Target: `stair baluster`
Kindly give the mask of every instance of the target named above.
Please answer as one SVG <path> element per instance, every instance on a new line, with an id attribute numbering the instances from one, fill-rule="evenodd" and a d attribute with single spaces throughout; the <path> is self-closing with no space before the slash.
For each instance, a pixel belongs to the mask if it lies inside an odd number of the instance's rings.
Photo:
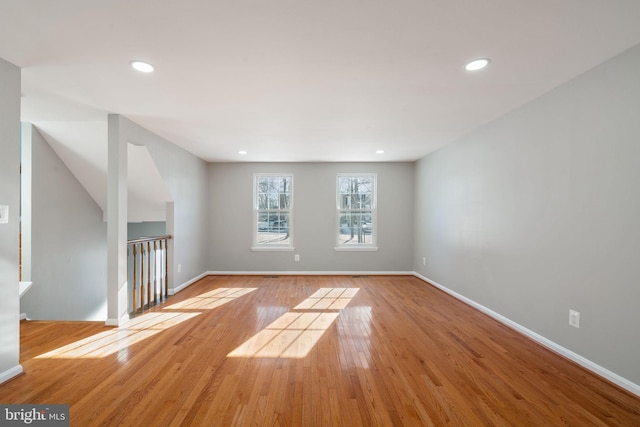
<path id="1" fill-rule="evenodd" d="M 168 297 L 168 247 L 167 240 L 172 237 L 169 235 L 164 236 L 131 240 L 127 242 L 131 249 L 128 253 L 133 259 L 133 271 L 131 300 L 132 304 L 130 313 L 135 314 L 143 312 L 150 307 L 162 301 Z"/>

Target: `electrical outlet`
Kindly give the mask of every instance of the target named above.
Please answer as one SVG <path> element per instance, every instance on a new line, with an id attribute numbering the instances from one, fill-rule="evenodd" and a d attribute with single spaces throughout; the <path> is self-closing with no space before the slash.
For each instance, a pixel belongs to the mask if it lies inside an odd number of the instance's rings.
<path id="1" fill-rule="evenodd" d="M 579 328 L 580 326 L 580 313 L 577 311 L 569 309 L 569 325 L 574 326 L 572 327 Z"/>
<path id="2" fill-rule="evenodd" d="M 295 254 L 294 256 L 294 260 L 295 262 L 299 262 L 300 260 L 300 256 L 299 254 Z"/>
<path id="3" fill-rule="evenodd" d="M 426 265 L 426 257 L 423 257 L 422 260 L 422 264 L 425 265 Z"/>
<path id="4" fill-rule="evenodd" d="M 178 264 L 177 268 L 178 272 L 181 272 L 181 264 Z"/>

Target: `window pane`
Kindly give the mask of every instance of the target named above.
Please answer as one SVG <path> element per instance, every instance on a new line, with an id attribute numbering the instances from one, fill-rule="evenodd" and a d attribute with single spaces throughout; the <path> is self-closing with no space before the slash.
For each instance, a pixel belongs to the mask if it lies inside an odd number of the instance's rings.
<path id="1" fill-rule="evenodd" d="M 350 194 L 341 193 L 340 196 L 339 208 L 342 209 L 349 209 L 351 206 L 351 198 Z"/>
<path id="2" fill-rule="evenodd" d="M 279 188 L 280 178 L 278 177 L 273 177 L 269 178 L 269 192 L 272 193 L 277 193 Z"/>
<path id="3" fill-rule="evenodd" d="M 279 204 L 280 208 L 284 209 L 288 209 L 290 206 L 290 198 L 289 194 L 281 193 L 279 196 Z"/>
<path id="4" fill-rule="evenodd" d="M 371 201 L 372 201 L 371 193 L 367 193 L 365 194 L 361 194 L 360 197 L 360 207 L 366 209 L 371 209 L 372 207 Z"/>
<path id="5" fill-rule="evenodd" d="M 346 194 L 350 193 L 350 184 L 351 180 L 347 177 L 339 177 L 339 190 L 341 194 Z"/>
<path id="6" fill-rule="evenodd" d="M 271 209 L 278 209 L 280 205 L 279 206 L 279 201 L 278 194 L 276 193 L 272 193 L 268 194 L 268 208 Z"/>
<path id="7" fill-rule="evenodd" d="M 362 195 L 358 194 L 353 194 L 352 197 L 352 204 L 351 208 L 354 209 L 361 209 L 362 207 L 361 198 L 362 200 Z"/>
<path id="8" fill-rule="evenodd" d="M 279 216 L 277 212 L 270 212 L 269 215 L 269 231 L 274 231 L 275 227 L 279 220 Z"/>
<path id="9" fill-rule="evenodd" d="M 267 193 L 268 191 L 269 186 L 269 182 L 267 178 L 262 177 L 258 177 L 257 180 L 257 192 L 260 193 Z"/>
<path id="10" fill-rule="evenodd" d="M 259 226 L 257 236 L 257 243 L 260 244 L 290 244 L 289 225 L 289 212 L 280 213 L 271 211 L 266 213 L 259 213 Z"/>
<path id="11" fill-rule="evenodd" d="M 361 178 L 357 178 L 357 185 L 360 193 L 370 193 L 372 190 L 372 182 L 370 178 L 366 177 L 359 177 Z"/>
<path id="12" fill-rule="evenodd" d="M 259 193 L 258 196 L 258 209 L 261 210 L 268 209 L 268 200 L 267 195 L 263 193 Z"/>
<path id="13" fill-rule="evenodd" d="M 279 192 L 286 193 L 290 192 L 291 185 L 290 180 L 290 178 L 286 177 L 281 177 L 283 178 L 279 178 L 279 182 L 277 188 Z"/>
<path id="14" fill-rule="evenodd" d="M 340 214 L 339 229 L 339 244 L 351 245 L 352 244 L 372 244 L 372 215 L 371 211 L 366 211 L 357 213 L 353 212 L 345 212 Z"/>
<path id="15" fill-rule="evenodd" d="M 269 217 L 268 213 L 259 213 L 258 216 L 258 222 L 257 226 L 258 228 L 258 232 L 265 231 L 267 231 L 269 227 Z"/>

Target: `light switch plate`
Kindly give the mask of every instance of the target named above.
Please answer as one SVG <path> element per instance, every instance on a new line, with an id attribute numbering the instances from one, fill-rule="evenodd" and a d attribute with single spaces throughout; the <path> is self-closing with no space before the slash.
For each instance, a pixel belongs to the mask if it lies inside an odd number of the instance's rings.
<path id="1" fill-rule="evenodd" d="M 574 326 L 572 327 L 579 328 L 580 326 L 580 313 L 577 311 L 573 310 L 569 310 L 569 325 Z"/>
<path id="2" fill-rule="evenodd" d="M 9 214 L 9 206 L 7 205 L 0 205 L 0 223 L 7 223 L 9 222 L 8 218 Z"/>

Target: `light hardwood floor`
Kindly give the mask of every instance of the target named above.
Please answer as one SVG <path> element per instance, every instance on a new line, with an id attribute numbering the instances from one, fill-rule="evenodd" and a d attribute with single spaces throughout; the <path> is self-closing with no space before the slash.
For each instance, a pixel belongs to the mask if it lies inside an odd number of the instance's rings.
<path id="1" fill-rule="evenodd" d="M 640 426 L 640 399 L 566 360 L 416 278 L 408 276 L 282 276 L 274 279 L 261 276 L 208 276 L 119 329 L 86 322 L 21 322 L 21 362 L 27 373 L 0 386 L 0 403 L 70 403 L 72 426 L 142 426 L 199 425 L 336 426 L 448 425 L 465 426 L 587 426 L 591 425 Z"/>

